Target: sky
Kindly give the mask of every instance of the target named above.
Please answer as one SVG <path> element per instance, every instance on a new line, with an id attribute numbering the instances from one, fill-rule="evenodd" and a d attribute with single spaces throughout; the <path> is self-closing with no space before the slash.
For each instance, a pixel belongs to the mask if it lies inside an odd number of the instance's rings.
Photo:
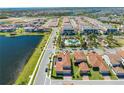
<path id="1" fill-rule="evenodd" d="M 0 7 L 124 7 L 124 1 L 122 0 L 0 0 Z"/>

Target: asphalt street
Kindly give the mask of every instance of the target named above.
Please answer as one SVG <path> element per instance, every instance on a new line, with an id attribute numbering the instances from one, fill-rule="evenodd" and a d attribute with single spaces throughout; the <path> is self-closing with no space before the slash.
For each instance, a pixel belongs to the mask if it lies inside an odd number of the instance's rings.
<path id="1" fill-rule="evenodd" d="M 34 80 L 34 83 L 32 84 L 37 85 L 46 85 L 50 84 L 50 78 L 47 77 L 47 73 L 45 71 L 46 67 L 47 69 L 47 65 L 49 62 L 49 58 L 51 55 L 51 54 L 55 52 L 55 49 L 53 48 L 54 44 L 53 46 L 54 37 L 56 36 L 56 32 L 58 31 L 58 28 L 53 28 L 53 31 L 52 31 L 50 39 L 46 48 L 43 56 L 40 63 L 39 68 L 36 74 L 36 76 Z"/>

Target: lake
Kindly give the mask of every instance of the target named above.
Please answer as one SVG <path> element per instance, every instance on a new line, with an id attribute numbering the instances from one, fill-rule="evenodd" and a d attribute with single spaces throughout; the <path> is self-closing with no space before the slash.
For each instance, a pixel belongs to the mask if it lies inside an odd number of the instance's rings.
<path id="1" fill-rule="evenodd" d="M 39 35 L 40 36 L 22 36 L 12 37 L 8 37 L 0 36 L 0 84 L 13 84 L 17 78 L 17 75 L 18 77 L 20 71 L 22 71 L 22 69 L 26 63 L 29 58 L 32 54 L 34 50 L 42 39 L 44 37 Z"/>

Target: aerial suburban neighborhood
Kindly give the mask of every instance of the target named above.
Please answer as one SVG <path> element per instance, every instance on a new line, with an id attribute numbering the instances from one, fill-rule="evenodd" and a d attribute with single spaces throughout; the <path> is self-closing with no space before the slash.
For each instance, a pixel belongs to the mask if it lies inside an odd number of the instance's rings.
<path id="1" fill-rule="evenodd" d="M 124 8 L 63 8 L 29 8 L 15 9 L 2 9 L 1 7 L 0 12 L 0 62 L 1 66 L 0 75 L 0 84 L 30 85 L 74 85 L 90 84 L 99 83 L 115 82 L 115 81 L 124 83 L 124 36 Z M 10 51 L 10 53 L 7 52 Z"/>

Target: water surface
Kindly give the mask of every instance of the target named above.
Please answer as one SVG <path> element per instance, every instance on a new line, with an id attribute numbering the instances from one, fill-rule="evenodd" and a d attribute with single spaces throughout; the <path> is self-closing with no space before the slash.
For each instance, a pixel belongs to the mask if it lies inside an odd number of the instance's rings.
<path id="1" fill-rule="evenodd" d="M 33 52 L 34 50 L 37 46 L 41 40 L 43 36 L 22 36 L 12 37 L 8 37 L 0 36 L 0 84 L 13 84 L 17 77 L 19 73 L 22 69 Z"/>

